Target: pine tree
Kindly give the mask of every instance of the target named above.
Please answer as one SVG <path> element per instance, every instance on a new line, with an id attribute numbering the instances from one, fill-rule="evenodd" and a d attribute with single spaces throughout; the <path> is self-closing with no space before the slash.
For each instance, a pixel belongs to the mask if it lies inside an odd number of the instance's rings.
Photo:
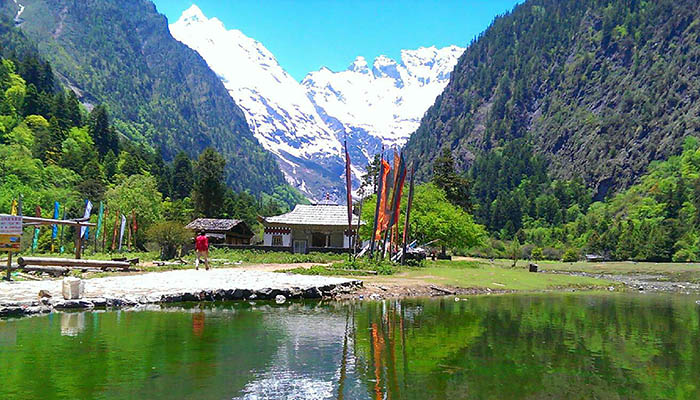
<path id="1" fill-rule="evenodd" d="M 111 149 L 115 154 L 119 154 L 119 144 L 117 135 L 109 124 L 109 117 L 105 106 L 101 105 L 94 108 L 90 114 L 88 120 L 88 126 L 89 132 L 93 139 L 97 148 L 100 157 L 104 156 Z"/>
<path id="2" fill-rule="evenodd" d="M 47 117 L 48 113 L 47 105 L 42 101 L 42 97 L 34 84 L 29 84 L 26 88 L 26 93 L 24 98 L 23 113 L 24 117 L 31 115 L 39 115 Z"/>
<path id="3" fill-rule="evenodd" d="M 77 188 L 82 196 L 93 201 L 101 201 L 106 190 L 106 178 L 99 163 L 96 159 L 93 159 L 86 164 L 81 173 L 82 179 Z"/>
<path id="4" fill-rule="evenodd" d="M 442 150 L 441 155 L 435 159 L 433 166 L 433 183 L 439 188 L 445 191 L 448 201 L 466 211 L 470 211 L 471 207 L 469 181 L 456 173 L 454 165 L 454 158 L 450 149 L 446 147 Z"/>
<path id="5" fill-rule="evenodd" d="M 188 155 L 181 151 L 176 156 L 173 163 L 172 199 L 177 200 L 182 199 L 191 195 L 194 180 L 192 163 Z"/>
<path id="6" fill-rule="evenodd" d="M 195 179 L 193 191 L 193 198 L 195 214 L 206 217 L 217 217 L 223 213 L 224 198 L 226 193 L 226 188 L 224 178 L 224 170 L 226 162 L 222 156 L 214 149 L 209 147 L 201 153 L 195 167 Z"/>
<path id="7" fill-rule="evenodd" d="M 82 126 L 82 114 L 80 108 L 80 103 L 75 93 L 71 90 L 69 90 L 68 95 L 66 99 L 66 105 L 67 117 L 70 121 L 72 126 L 76 126 L 77 127 Z"/>
<path id="8" fill-rule="evenodd" d="M 112 150 L 109 150 L 105 156 L 103 161 L 104 167 L 104 172 L 107 179 L 111 180 L 118 171 L 118 158 Z"/>

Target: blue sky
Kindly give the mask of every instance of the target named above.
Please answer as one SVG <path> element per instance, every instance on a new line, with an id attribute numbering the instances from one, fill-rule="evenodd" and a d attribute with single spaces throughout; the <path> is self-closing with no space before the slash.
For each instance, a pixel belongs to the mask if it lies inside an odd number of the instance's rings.
<path id="1" fill-rule="evenodd" d="M 279 63 L 297 80 L 301 80 L 309 72 L 325 66 L 335 71 L 343 70 L 359 55 L 364 56 L 370 62 L 381 53 L 399 61 L 401 50 L 433 45 L 442 47 L 453 44 L 466 47 L 471 40 L 488 27 L 494 17 L 511 9 L 521 1 L 513 0 L 403 0 L 377 1 L 301 0 L 169 0 L 154 0 L 159 11 L 167 16 L 171 23 L 176 21 L 182 12 L 193 4 L 197 4 L 208 18 L 216 17 L 224 22 L 228 29 L 239 29 L 245 34 L 263 43 L 276 57 Z"/>

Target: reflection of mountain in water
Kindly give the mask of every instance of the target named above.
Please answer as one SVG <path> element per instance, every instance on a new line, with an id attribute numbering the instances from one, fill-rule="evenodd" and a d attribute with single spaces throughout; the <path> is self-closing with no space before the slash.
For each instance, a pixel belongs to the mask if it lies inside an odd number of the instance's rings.
<path id="1" fill-rule="evenodd" d="M 281 398 L 288 399 L 320 399 L 335 398 L 341 371 L 346 334 L 346 323 L 352 324 L 349 314 L 339 313 L 329 314 L 326 308 L 322 310 L 305 309 L 292 313 L 286 308 L 278 308 L 265 315 L 264 323 L 276 329 L 276 333 L 282 337 L 277 351 L 264 371 L 260 371 L 255 380 L 246 385 L 239 399 Z"/>

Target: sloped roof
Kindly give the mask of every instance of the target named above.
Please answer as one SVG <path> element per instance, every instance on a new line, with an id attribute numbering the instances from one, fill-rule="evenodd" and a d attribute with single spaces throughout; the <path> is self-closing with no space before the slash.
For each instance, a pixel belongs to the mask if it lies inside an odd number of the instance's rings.
<path id="1" fill-rule="evenodd" d="M 263 224 L 307 225 L 322 226 L 347 226 L 348 222 L 347 217 L 347 206 L 343 205 L 337 205 L 318 204 L 314 205 L 297 205 L 292 212 L 277 216 L 262 218 Z M 356 226 L 359 218 L 353 214 L 352 221 L 352 225 Z"/>
<path id="2" fill-rule="evenodd" d="M 232 229 L 242 223 L 245 225 L 242 220 L 230 219 L 220 219 L 202 218 L 198 218 L 188 224 L 185 228 L 192 230 L 217 231 L 227 231 Z"/>

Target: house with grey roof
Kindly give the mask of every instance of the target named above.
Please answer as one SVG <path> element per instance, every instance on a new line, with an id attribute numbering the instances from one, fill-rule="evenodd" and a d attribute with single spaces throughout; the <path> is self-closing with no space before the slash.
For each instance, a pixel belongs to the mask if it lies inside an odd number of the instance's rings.
<path id="1" fill-rule="evenodd" d="M 295 253 L 322 252 L 341 252 L 350 251 L 359 216 L 352 215 L 352 223 L 353 229 L 349 229 L 348 224 L 347 206 L 323 203 L 310 205 L 298 205 L 290 212 L 282 215 L 270 217 L 259 217 L 260 222 L 264 225 L 264 247 L 269 248 L 278 248 L 282 250 L 291 250 Z"/>
<path id="2" fill-rule="evenodd" d="M 250 245 L 254 234 L 250 227 L 243 221 L 235 219 L 223 219 L 199 218 L 187 224 L 185 228 L 197 232 L 204 232 L 211 244 L 240 245 Z"/>

